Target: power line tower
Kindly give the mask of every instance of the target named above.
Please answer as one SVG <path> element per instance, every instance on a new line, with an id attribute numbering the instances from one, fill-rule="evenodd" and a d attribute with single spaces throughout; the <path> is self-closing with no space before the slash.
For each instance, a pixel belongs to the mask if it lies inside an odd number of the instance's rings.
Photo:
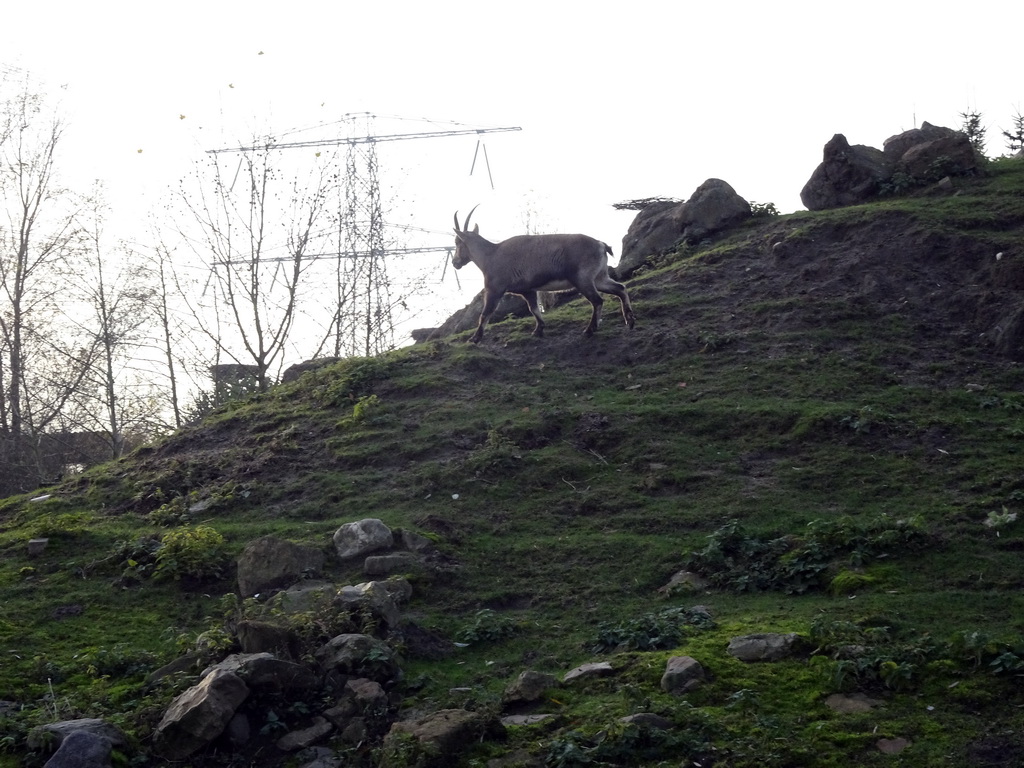
<path id="1" fill-rule="evenodd" d="M 386 239 L 384 212 L 381 200 L 377 144 L 386 142 L 519 131 L 519 127 L 474 128 L 450 124 L 454 127 L 438 130 L 377 134 L 374 129 L 374 115 L 367 113 L 344 115 L 337 123 L 345 128 L 345 135 L 335 138 L 280 142 L 270 139 L 262 146 L 239 147 L 208 150 L 212 154 L 226 152 L 247 152 L 256 150 L 328 147 L 342 145 L 346 146 L 344 175 L 339 191 L 337 252 L 316 254 L 310 258 L 337 258 L 334 279 L 334 307 L 330 332 L 335 357 L 372 356 L 394 348 L 393 308 L 403 299 L 393 297 L 388 269 L 389 257 L 430 250 L 449 250 L 451 248 L 391 249 Z M 477 153 L 481 143 L 478 137 Z"/>

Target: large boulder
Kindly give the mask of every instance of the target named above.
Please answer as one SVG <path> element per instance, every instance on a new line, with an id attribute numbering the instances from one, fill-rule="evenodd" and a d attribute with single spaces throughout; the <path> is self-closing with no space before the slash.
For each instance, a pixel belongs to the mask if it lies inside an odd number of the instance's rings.
<path id="1" fill-rule="evenodd" d="M 346 633 L 334 637 L 315 652 L 315 658 L 329 678 L 360 676 L 380 682 L 387 682 L 397 679 L 400 675 L 398 660 L 393 649 L 386 643 L 369 635 L 354 633 Z"/>
<path id="2" fill-rule="evenodd" d="M 233 654 L 204 671 L 203 677 L 218 669 L 234 673 L 245 682 L 249 689 L 257 693 L 279 694 L 285 692 L 291 693 L 308 691 L 316 687 L 318 683 L 317 676 L 307 667 L 297 663 L 278 658 L 269 652 Z"/>
<path id="3" fill-rule="evenodd" d="M 924 122 L 921 126 L 887 138 L 881 150 L 865 145 L 850 145 L 842 134 L 836 134 L 824 147 L 822 163 L 817 167 L 801 192 L 801 201 L 810 210 L 821 210 L 862 203 L 872 199 L 887 190 L 911 188 L 935 182 L 949 176 L 971 175 L 980 170 L 983 157 L 974 149 L 966 133 Z"/>
<path id="4" fill-rule="evenodd" d="M 111 764 L 112 746 L 110 740 L 102 735 L 88 731 L 82 730 L 69 733 L 52 757 L 45 763 L 44 768 L 110 768 Z"/>
<path id="5" fill-rule="evenodd" d="M 469 304 L 449 317 L 442 325 L 436 328 L 414 329 L 411 334 L 415 342 L 420 343 L 475 329 L 477 326 L 484 302 L 484 294 L 481 290 Z M 517 317 L 527 317 L 531 314 L 525 301 L 519 296 L 512 294 L 505 294 L 500 300 L 493 314 L 490 322 L 497 322 L 510 316 Z"/>
<path id="6" fill-rule="evenodd" d="M 708 179 L 695 190 L 691 198 L 683 202 L 657 201 L 640 210 L 623 238 L 622 255 L 614 273 L 618 279 L 626 279 L 652 256 L 668 251 L 681 243 L 696 243 L 712 235 L 737 225 L 750 218 L 752 213 L 749 203 L 737 194 L 728 183 L 719 179 Z"/>
<path id="7" fill-rule="evenodd" d="M 406 753 L 409 746 L 414 751 L 415 764 L 430 768 L 454 765 L 457 761 L 457 756 L 470 745 L 476 743 L 486 734 L 496 735 L 505 731 L 499 722 L 483 713 L 458 709 L 446 709 L 431 713 L 417 719 L 394 722 L 384 742 L 381 765 L 385 768 L 408 765 L 414 763 Z"/>
<path id="8" fill-rule="evenodd" d="M 272 537 L 266 536 L 255 540 L 246 545 L 238 561 L 238 586 L 241 597 L 250 597 L 265 591 L 289 586 L 309 574 L 320 570 L 323 566 L 324 554 L 319 550 Z"/>
<path id="9" fill-rule="evenodd" d="M 394 544 L 394 537 L 392 531 L 379 519 L 368 518 L 358 521 L 347 523 L 338 528 L 333 536 L 333 540 L 338 557 L 342 560 L 351 560 L 379 550 L 391 548 Z"/>
<path id="10" fill-rule="evenodd" d="M 169 760 L 184 760 L 222 734 L 239 707 L 249 695 L 249 689 L 239 676 L 227 670 L 217 669 L 204 677 L 200 682 L 177 697 L 170 705 L 154 732 L 153 742 L 156 753 Z"/>
<path id="11" fill-rule="evenodd" d="M 883 184 L 892 176 L 895 160 L 880 150 L 864 145 L 850 145 L 843 134 L 836 134 L 825 146 L 823 152 L 823 159 L 801 191 L 801 200 L 807 209 L 814 211 L 858 204 L 877 196 Z"/>
<path id="12" fill-rule="evenodd" d="M 121 731 L 111 724 L 100 718 L 80 718 L 44 724 L 34 728 L 28 733 L 27 742 L 30 749 L 37 751 L 45 750 L 47 746 L 60 745 L 71 734 L 79 732 L 86 732 L 105 739 L 116 747 L 124 747 L 127 742 Z"/>

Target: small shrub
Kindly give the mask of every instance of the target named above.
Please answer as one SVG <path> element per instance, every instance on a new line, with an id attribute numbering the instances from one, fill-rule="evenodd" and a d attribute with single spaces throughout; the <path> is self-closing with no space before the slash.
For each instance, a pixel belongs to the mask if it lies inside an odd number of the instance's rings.
<path id="1" fill-rule="evenodd" d="M 500 616 L 490 609 L 483 609 L 476 612 L 473 623 L 469 626 L 462 629 L 456 634 L 455 639 L 459 642 L 467 644 L 474 644 L 499 641 L 515 635 L 519 630 L 516 624 L 509 617 Z"/>
<path id="2" fill-rule="evenodd" d="M 750 205 L 753 218 L 758 219 L 774 218 L 781 214 L 773 202 L 763 203 L 759 203 L 751 201 Z"/>
<path id="3" fill-rule="evenodd" d="M 223 537 L 213 528 L 206 526 L 198 526 L 194 528 L 186 527 L 165 534 L 156 553 L 155 577 L 179 580 L 186 578 L 190 580 L 203 581 L 221 578 L 227 569 L 229 558 Z"/>
<path id="4" fill-rule="evenodd" d="M 593 646 L 593 652 L 601 652 L 624 648 L 640 650 L 652 650 L 673 648 L 681 644 L 692 629 L 706 629 L 714 626 L 714 622 L 706 612 L 680 608 L 671 608 L 657 613 L 650 613 L 635 619 L 619 623 L 605 622 L 599 625 L 597 639 Z"/>

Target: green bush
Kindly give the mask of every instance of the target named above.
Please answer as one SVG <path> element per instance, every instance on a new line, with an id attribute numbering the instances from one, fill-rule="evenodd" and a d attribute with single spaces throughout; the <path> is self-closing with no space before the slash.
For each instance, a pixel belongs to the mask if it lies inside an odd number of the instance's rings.
<path id="1" fill-rule="evenodd" d="M 229 557 L 224 540 L 220 533 L 208 526 L 196 526 L 195 528 L 185 527 L 169 532 L 162 537 L 160 547 L 156 553 L 155 577 L 176 580 L 187 579 L 197 581 L 213 580 L 223 577 L 229 563 Z"/>

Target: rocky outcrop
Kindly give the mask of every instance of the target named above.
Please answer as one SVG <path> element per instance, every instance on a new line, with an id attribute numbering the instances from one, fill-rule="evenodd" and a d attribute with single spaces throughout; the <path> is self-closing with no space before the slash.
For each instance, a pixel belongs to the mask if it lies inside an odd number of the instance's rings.
<path id="1" fill-rule="evenodd" d="M 802 203 L 811 211 L 853 205 L 864 202 L 877 196 L 882 186 L 892 175 L 894 163 L 883 151 L 864 145 L 850 145 L 844 134 L 837 134 L 824 146 L 823 159 L 801 191 L 800 196 Z"/>
<path id="2" fill-rule="evenodd" d="M 822 210 L 867 202 L 888 191 L 897 192 L 936 182 L 948 177 L 968 175 L 978 172 L 982 160 L 964 133 L 924 122 L 922 126 L 893 136 L 885 141 L 881 150 L 865 145 L 850 145 L 845 136 L 837 134 L 824 146 L 823 159 L 801 191 L 801 200 L 808 210 Z"/>
<path id="3" fill-rule="evenodd" d="M 244 597 L 250 597 L 269 590 L 286 586 L 311 573 L 318 572 L 323 566 L 324 556 L 321 551 L 276 538 L 268 536 L 252 541 L 246 546 L 238 560 L 238 585 L 240 594 Z"/>
<path id="4" fill-rule="evenodd" d="M 622 254 L 614 273 L 619 280 L 630 276 L 651 257 L 669 251 L 681 243 L 697 243 L 710 236 L 735 226 L 750 218 L 752 213 L 749 203 L 737 194 L 729 184 L 719 179 L 708 179 L 696 189 L 690 199 L 680 203 L 657 201 L 640 210 L 623 239 Z"/>
<path id="5" fill-rule="evenodd" d="M 154 733 L 153 741 L 155 750 L 163 757 L 170 760 L 183 760 L 211 742 L 223 732 L 241 704 L 249 695 L 249 689 L 238 675 L 222 669 L 216 669 L 175 699 L 165 713 Z"/>

